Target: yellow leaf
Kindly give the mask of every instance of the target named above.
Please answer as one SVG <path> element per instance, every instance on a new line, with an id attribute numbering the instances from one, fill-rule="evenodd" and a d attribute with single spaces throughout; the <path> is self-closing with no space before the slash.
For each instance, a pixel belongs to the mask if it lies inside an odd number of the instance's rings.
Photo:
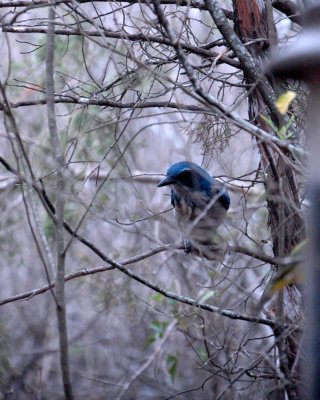
<path id="1" fill-rule="evenodd" d="M 296 97 L 296 93 L 292 91 L 288 91 L 281 95 L 280 95 L 276 102 L 276 106 L 280 113 L 282 114 L 286 114 L 291 103 L 294 99 Z"/>

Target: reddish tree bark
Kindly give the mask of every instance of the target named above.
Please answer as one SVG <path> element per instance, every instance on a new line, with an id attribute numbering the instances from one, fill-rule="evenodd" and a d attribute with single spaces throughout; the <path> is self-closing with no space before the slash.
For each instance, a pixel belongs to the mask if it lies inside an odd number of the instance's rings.
<path id="1" fill-rule="evenodd" d="M 280 257 L 290 254 L 295 245 L 301 241 L 305 235 L 304 221 L 301 215 L 297 184 L 294 171 L 286 165 L 282 157 L 274 153 L 266 144 L 258 143 L 261 156 L 261 162 L 266 177 L 265 186 L 269 211 L 269 220 L 273 243 L 273 250 L 275 255 Z M 260 74 L 263 70 L 263 61 L 267 56 L 271 46 L 275 45 L 277 41 L 276 31 L 273 20 L 271 5 L 269 1 L 253 0 L 233 0 L 235 30 L 244 44 L 256 41 L 256 43 L 247 46 L 249 53 L 261 66 Z M 249 118 L 265 130 L 273 134 L 272 130 L 266 121 L 269 117 L 275 126 L 280 127 L 284 122 L 271 112 L 257 84 L 257 89 L 248 93 L 249 103 Z M 273 308 L 279 320 L 293 322 L 299 318 L 301 311 L 301 293 L 297 287 L 293 286 L 287 288 L 280 294 L 276 303 Z M 297 379 L 291 372 L 296 360 L 301 338 L 300 333 L 295 333 L 284 339 L 279 340 L 279 351 L 280 367 L 286 378 L 293 382 Z M 298 384 L 294 387 L 285 388 L 290 399 L 302 398 L 301 390 Z M 252 81 L 250 75 L 245 73 L 247 83 L 258 83 Z M 271 83 L 273 89 L 275 93 L 280 90 Z M 285 394 L 279 392 L 279 397 L 284 398 Z M 277 337 L 281 334 L 281 328 L 279 332 L 275 331 Z"/>

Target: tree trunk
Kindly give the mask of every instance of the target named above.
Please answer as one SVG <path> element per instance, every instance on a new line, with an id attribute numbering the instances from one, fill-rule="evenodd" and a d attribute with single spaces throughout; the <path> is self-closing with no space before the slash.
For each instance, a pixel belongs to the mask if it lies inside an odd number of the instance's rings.
<path id="1" fill-rule="evenodd" d="M 280 257 L 290 254 L 295 245 L 301 241 L 305 235 L 304 221 L 301 213 L 297 185 L 294 171 L 285 163 L 284 158 L 263 143 L 258 143 L 261 156 L 261 163 L 265 176 L 265 186 L 274 255 Z M 247 46 L 250 55 L 261 65 L 261 74 L 263 70 L 262 64 L 271 46 L 276 44 L 277 38 L 270 1 L 252 0 L 233 0 L 235 29 L 243 44 L 256 42 Z M 279 294 L 277 302 L 273 310 L 281 322 L 295 322 L 301 313 L 301 294 L 297 286 L 288 286 L 283 292 Z M 280 367 L 286 378 L 291 381 L 295 380 L 292 371 L 300 344 L 301 335 L 296 332 L 285 338 L 280 337 L 281 330 L 274 332 L 280 342 L 278 346 Z M 256 89 L 248 92 L 249 102 L 249 118 L 265 130 L 274 134 L 265 119 L 271 119 L 274 125 L 278 126 L 283 122 L 276 117 L 268 107 L 262 94 L 259 90 L 259 83 Z M 299 383 L 294 387 L 288 387 L 286 391 L 290 399 L 303 399 Z M 245 72 L 245 78 L 248 84 L 256 84 L 259 82 L 253 82 L 251 77 Z M 278 392 L 278 398 L 284 398 L 285 394 L 283 389 Z M 273 90 L 277 93 L 277 88 L 271 83 Z M 295 374 L 299 374 L 297 366 L 295 366 Z M 301 382 L 300 375 L 297 381 Z"/>

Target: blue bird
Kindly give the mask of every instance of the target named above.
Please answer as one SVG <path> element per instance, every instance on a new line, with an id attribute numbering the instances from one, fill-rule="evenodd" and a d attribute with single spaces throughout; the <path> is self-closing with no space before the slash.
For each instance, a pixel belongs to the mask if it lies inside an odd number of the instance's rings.
<path id="1" fill-rule="evenodd" d="M 197 254 L 204 255 L 206 258 L 213 259 L 217 258 L 212 254 L 208 253 L 205 249 L 210 249 L 210 245 L 214 245 L 214 239 L 216 230 L 223 221 L 230 205 L 230 198 L 226 189 L 221 183 L 209 175 L 209 173 L 201 167 L 194 163 L 186 161 L 182 161 L 171 165 L 167 171 L 166 176 L 157 186 L 160 187 L 171 185 L 171 203 L 175 210 L 175 214 L 182 236 L 186 253 L 193 252 Z"/>

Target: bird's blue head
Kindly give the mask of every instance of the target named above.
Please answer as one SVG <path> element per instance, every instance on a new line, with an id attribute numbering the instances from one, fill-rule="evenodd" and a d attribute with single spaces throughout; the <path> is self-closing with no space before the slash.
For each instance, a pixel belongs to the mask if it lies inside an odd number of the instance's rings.
<path id="1" fill-rule="evenodd" d="M 186 187 L 192 191 L 199 191 L 204 192 L 210 196 L 212 186 L 214 181 L 207 171 L 193 162 L 183 161 L 171 165 L 167 171 L 166 177 L 156 186 L 161 187 L 168 185 L 181 185 Z"/>

